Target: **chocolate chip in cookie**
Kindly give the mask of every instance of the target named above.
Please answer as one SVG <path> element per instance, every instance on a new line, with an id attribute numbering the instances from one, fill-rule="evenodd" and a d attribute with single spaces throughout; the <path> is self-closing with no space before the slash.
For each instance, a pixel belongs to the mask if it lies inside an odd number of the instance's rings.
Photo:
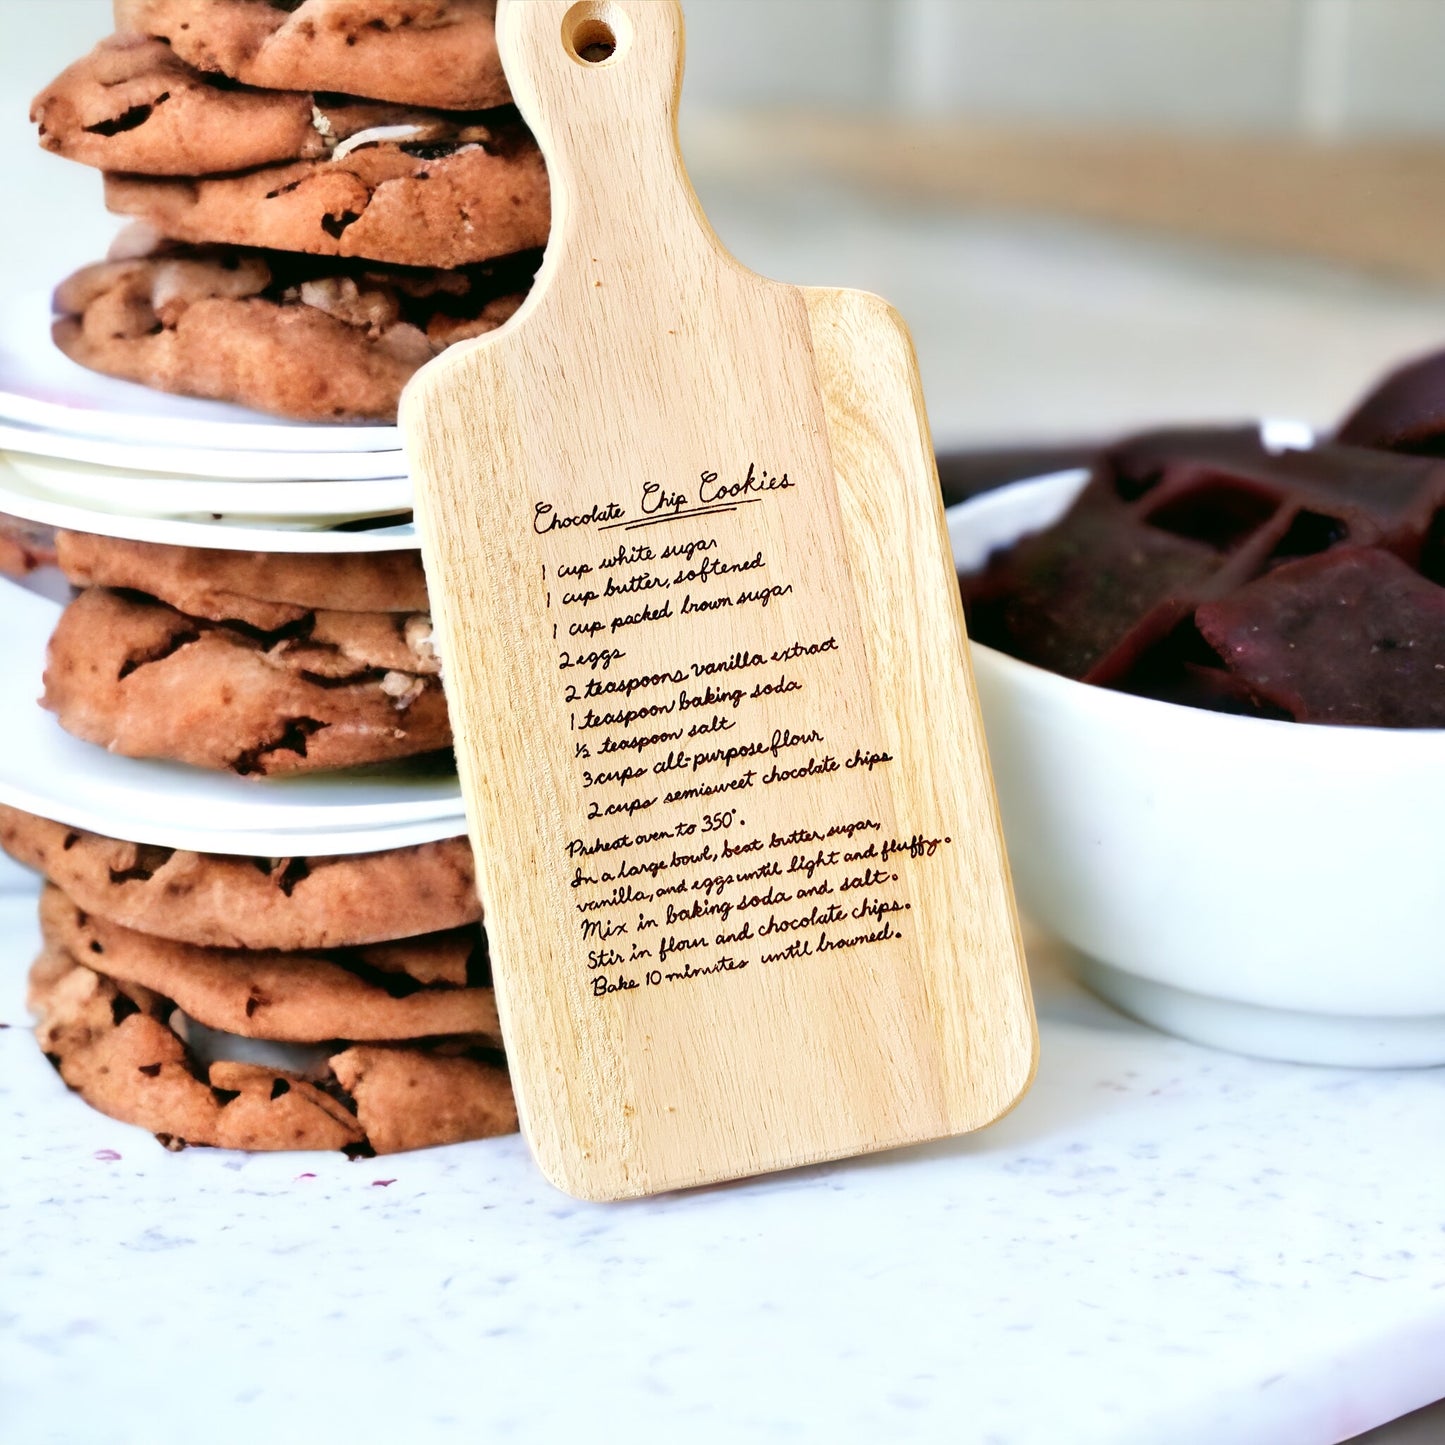
<path id="1" fill-rule="evenodd" d="M 381 266 L 271 251 L 146 243 L 142 253 L 91 265 L 69 277 L 56 291 L 54 341 L 73 360 L 92 369 L 166 391 L 233 402 L 294 419 L 315 421 L 394 420 L 401 389 L 419 367 L 452 343 L 497 328 L 516 310 L 541 258 L 534 252 L 463 270 L 444 271 Z"/>
<path id="2" fill-rule="evenodd" d="M 142 594 L 89 587 L 63 611 L 49 645 L 43 703 L 72 735 L 130 757 L 157 757 L 245 775 L 274 775 L 397 760 L 450 747 L 451 733 L 434 652 L 407 646 L 404 617 L 337 613 L 309 614 L 309 622 L 271 632 L 193 618 Z"/>
<path id="3" fill-rule="evenodd" d="M 243 245 L 330 256 L 366 258 L 388 264 L 451 269 L 546 245 L 550 218 L 550 190 L 540 149 L 513 112 L 482 123 L 440 130 L 431 122 L 380 126 L 357 133 L 322 158 L 297 160 L 229 175 L 168 176 L 107 173 L 105 200 L 111 211 L 141 219 L 165 236 L 190 243 Z"/>

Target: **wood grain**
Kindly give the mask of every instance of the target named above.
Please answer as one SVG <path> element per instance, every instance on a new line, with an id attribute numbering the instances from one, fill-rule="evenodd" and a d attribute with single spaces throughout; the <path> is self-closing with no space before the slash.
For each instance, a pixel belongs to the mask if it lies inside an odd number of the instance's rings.
<path id="1" fill-rule="evenodd" d="M 917 375 L 903 324 L 877 297 L 780 285 L 748 273 L 724 253 L 699 210 L 676 149 L 682 15 L 672 0 L 574 4 L 527 0 L 499 11 L 499 35 L 513 92 L 547 155 L 554 194 L 553 232 L 535 291 L 507 327 L 434 361 L 409 386 L 401 409 L 504 1030 L 525 1133 L 547 1177 L 583 1198 L 621 1198 L 931 1139 L 985 1125 L 1015 1103 L 1032 1078 L 1037 1038 Z M 610 35 L 616 50 L 601 64 L 574 55 Z"/>

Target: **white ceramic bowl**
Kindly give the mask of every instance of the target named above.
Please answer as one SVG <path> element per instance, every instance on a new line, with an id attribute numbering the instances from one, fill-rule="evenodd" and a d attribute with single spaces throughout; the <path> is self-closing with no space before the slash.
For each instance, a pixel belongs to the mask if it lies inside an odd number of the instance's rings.
<path id="1" fill-rule="evenodd" d="M 1085 686 L 976 645 L 973 659 L 1016 888 L 1022 908 L 1073 947 L 1082 980 L 1125 1011 L 1172 1033 L 1239 1052 L 1295 1061 L 1378 1067 L 1445 1064 L 1445 731 L 1328 727 L 1234 717 Z M 1077 472 L 1012 485 L 950 509 L 949 523 L 959 570 L 975 570 L 992 551 L 1062 516 L 1085 479 Z"/>

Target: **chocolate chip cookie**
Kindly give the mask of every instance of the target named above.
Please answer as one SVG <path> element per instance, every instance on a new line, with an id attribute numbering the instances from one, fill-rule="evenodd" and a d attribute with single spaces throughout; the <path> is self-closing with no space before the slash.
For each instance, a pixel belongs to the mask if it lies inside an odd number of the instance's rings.
<path id="1" fill-rule="evenodd" d="M 276 775 L 399 759 L 447 748 L 452 738 L 436 660 L 427 637 L 407 635 L 407 616 L 315 611 L 296 624 L 273 631 L 191 617 L 143 594 L 88 587 L 64 610 L 50 642 L 42 702 L 73 735 L 131 757 L 158 757 L 246 775 Z"/>
<path id="2" fill-rule="evenodd" d="M 313 123 L 313 97 L 307 92 L 267 91 L 234 85 L 188 67 L 166 44 L 139 36 L 117 35 L 104 40 L 87 55 L 67 68 L 33 101 L 29 118 L 38 125 L 41 146 L 57 154 L 100 169 L 175 175 L 196 175 L 235 171 L 322 152 L 322 138 Z"/>
<path id="3" fill-rule="evenodd" d="M 141 987 L 168 998 L 202 1026 L 244 1037 L 291 1043 L 325 1042 L 338 1038 L 371 1042 L 455 1035 L 483 1036 L 499 1044 L 500 1032 L 481 933 L 475 925 L 414 938 L 338 950 L 302 952 L 205 947 L 153 937 L 89 913 L 52 883 L 43 892 L 40 913 L 46 947 L 64 952 L 115 981 Z"/>
<path id="4" fill-rule="evenodd" d="M 468 147 L 533 151 L 514 109 L 442 111 L 314 91 L 257 89 L 187 66 L 167 44 L 130 34 L 108 37 L 60 74 L 32 103 L 31 118 L 39 127 L 41 146 L 65 157 L 106 171 L 158 176 L 214 176 L 298 161 L 343 160 L 355 150 L 395 144 L 437 160 Z"/>
<path id="5" fill-rule="evenodd" d="M 510 99 L 497 51 L 494 26 L 496 0 L 275 0 L 115 0 L 117 28 L 164 40 L 187 64 L 257 86 L 281 90 L 317 89 L 445 109 L 485 109 Z"/>
<path id="6" fill-rule="evenodd" d="M 0 574 L 18 578 L 26 576 L 36 568 L 54 564 L 56 560 L 56 544 L 54 528 L 46 525 L 0 513 Z"/>
<path id="7" fill-rule="evenodd" d="M 419 627 L 429 631 L 426 583 L 418 550 L 341 554 L 269 553 L 177 546 L 63 531 L 55 534 L 55 557 L 68 579 L 78 587 L 99 586 L 144 592 L 187 614 L 217 622 L 240 621 L 265 632 L 296 624 L 314 611 L 417 614 Z"/>
<path id="8" fill-rule="evenodd" d="M 514 115 L 466 127 L 453 139 L 427 139 L 425 126 L 384 126 L 361 132 L 323 158 L 266 166 L 232 175 L 180 177 L 110 173 L 105 176 L 105 202 L 112 212 L 139 218 L 167 237 L 184 242 L 244 245 L 330 256 L 365 258 L 392 265 L 451 269 L 546 245 L 551 203 L 546 170 L 536 143 Z"/>
<path id="9" fill-rule="evenodd" d="M 199 853 L 109 838 L 0 805 L 0 847 L 21 863 L 47 875 L 83 909 L 101 919 L 160 938 L 214 948 L 300 951 L 358 947 L 474 924 L 481 915 L 469 842 L 464 837 L 365 854 L 279 859 Z M 433 956 L 430 975 L 421 976 L 413 959 L 407 970 L 424 982 L 464 983 L 466 970 Z"/>
<path id="10" fill-rule="evenodd" d="M 67 1085 L 103 1113 L 150 1130 L 171 1149 L 191 1144 L 248 1149 L 344 1149 L 351 1153 L 386 1153 L 508 1132 L 516 1128 L 515 1106 L 496 1040 L 488 987 L 418 987 L 407 975 L 379 973 L 390 989 L 356 972 L 379 967 L 373 950 L 363 959 L 276 954 L 205 956 L 208 951 L 169 944 L 92 919 L 53 887 L 41 902 L 45 948 L 30 974 L 30 1001 L 41 1046 Z M 404 1037 L 386 1042 L 349 1043 L 317 1038 L 318 1049 L 272 1048 L 286 1063 L 225 1056 L 279 1026 L 292 1039 L 340 1028 L 340 1033 L 400 1022 Z M 481 1031 L 409 1037 L 405 1031 L 438 1023 L 481 1023 Z M 222 1031 L 202 1021 L 202 1015 L 241 1024 L 243 1030 Z M 136 978 L 137 974 L 184 995 L 184 1004 Z M 412 951 L 424 953 L 435 945 L 418 939 Z"/>
<path id="11" fill-rule="evenodd" d="M 166 391 L 228 401 L 302 421 L 395 420 L 399 393 L 414 371 L 450 344 L 499 327 L 518 307 L 540 257 L 534 253 L 455 271 L 399 268 L 239 248 L 175 246 L 157 242 L 133 254 L 83 268 L 62 283 L 55 295 L 54 341 L 73 360 L 94 370 Z"/>

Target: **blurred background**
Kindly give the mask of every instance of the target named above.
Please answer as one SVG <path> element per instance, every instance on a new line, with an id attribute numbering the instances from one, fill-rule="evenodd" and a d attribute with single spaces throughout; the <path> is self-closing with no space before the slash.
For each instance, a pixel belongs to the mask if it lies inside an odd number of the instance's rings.
<path id="1" fill-rule="evenodd" d="M 1289 417 L 1326 428 L 1383 367 L 1445 341 L 1445 0 L 685 0 L 690 39 L 681 133 L 696 186 L 722 240 L 749 266 L 783 280 L 861 286 L 889 296 L 913 328 L 938 447 L 1023 474 L 1129 428 L 1170 421 Z M 102 255 L 117 224 L 104 214 L 97 175 L 40 152 L 26 116 L 31 95 L 111 29 L 108 0 L 0 0 L 0 141 L 7 164 L 0 242 L 0 305 L 52 286 L 71 270 Z M 1382 1445 L 1445 1440 L 1445 1416 L 1435 1409 L 1369 1437 Z"/>
<path id="2" fill-rule="evenodd" d="M 1383 365 L 1445 342 L 1445 3 L 1440 0 L 687 0 L 689 51 L 682 120 L 685 153 L 721 238 L 751 267 L 791 281 L 864 286 L 889 296 L 913 327 L 939 447 L 984 450 L 1070 446 L 1158 420 L 1284 415 L 1327 426 Z M 0 83 L 10 211 L 0 255 L 13 286 L 44 287 L 102 251 L 114 227 L 102 210 L 98 177 L 39 152 L 25 116 L 31 94 L 111 27 L 106 0 L 0 0 Z"/>

